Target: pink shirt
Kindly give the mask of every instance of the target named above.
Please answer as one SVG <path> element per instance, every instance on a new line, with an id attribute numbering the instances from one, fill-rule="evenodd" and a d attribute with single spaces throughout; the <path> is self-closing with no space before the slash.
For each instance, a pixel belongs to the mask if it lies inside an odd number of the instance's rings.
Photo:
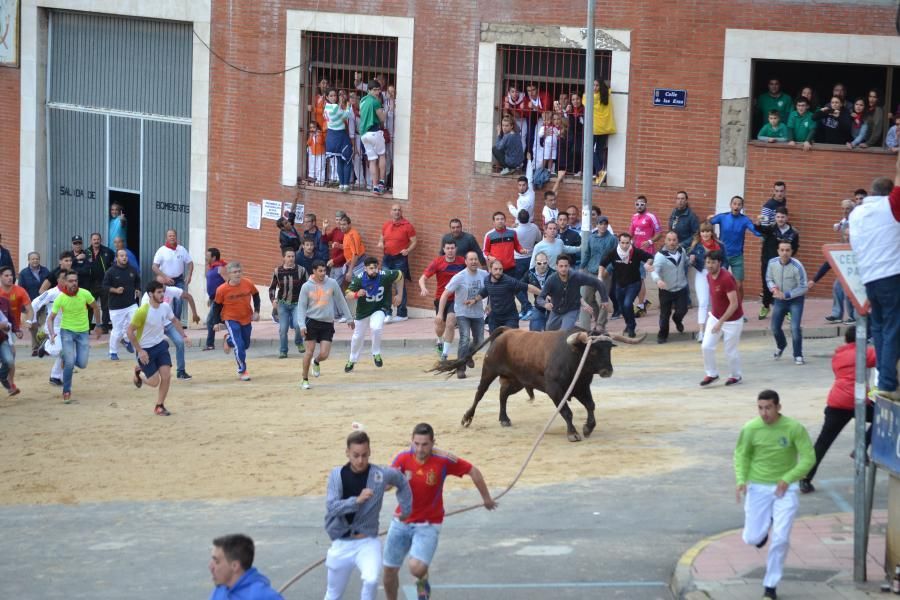
<path id="1" fill-rule="evenodd" d="M 661 226 L 656 216 L 648 211 L 643 213 L 635 213 L 632 218 L 630 232 L 633 237 L 633 243 L 634 247 L 639 248 L 651 254 L 655 252 L 654 244 L 645 245 L 645 241 L 652 240 L 661 230 Z"/>

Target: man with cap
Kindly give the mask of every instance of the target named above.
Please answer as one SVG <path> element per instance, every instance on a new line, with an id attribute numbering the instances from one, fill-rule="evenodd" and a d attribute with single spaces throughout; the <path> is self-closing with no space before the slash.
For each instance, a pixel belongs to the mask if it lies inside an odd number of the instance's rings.
<path id="1" fill-rule="evenodd" d="M 73 258 L 72 263 L 71 270 L 77 274 L 78 278 L 78 287 L 86 290 L 90 288 L 91 280 L 91 266 L 88 255 L 84 248 L 83 236 L 77 234 L 72 237 L 71 241 Z"/>

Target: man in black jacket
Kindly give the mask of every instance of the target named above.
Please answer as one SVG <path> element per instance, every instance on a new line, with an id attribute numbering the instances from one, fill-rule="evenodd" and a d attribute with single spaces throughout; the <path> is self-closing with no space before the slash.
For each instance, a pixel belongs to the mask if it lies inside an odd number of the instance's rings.
<path id="1" fill-rule="evenodd" d="M 549 331 L 562 329 L 567 330 L 575 326 L 581 306 L 581 286 L 591 286 L 601 295 L 601 315 L 597 316 L 597 324 L 600 329 L 605 328 L 606 318 L 603 309 L 607 312 L 611 306 L 606 288 L 600 279 L 584 272 L 571 270 L 572 260 L 568 254 L 560 254 L 557 258 L 556 273 L 548 277 L 540 294 L 541 298 L 545 299 L 544 306 L 549 312 L 546 330 Z"/>
<path id="2" fill-rule="evenodd" d="M 757 231 L 762 234 L 763 240 L 761 252 L 761 275 L 763 283 L 762 290 L 762 305 L 759 312 L 759 319 L 763 319 L 768 316 L 773 300 L 772 294 L 765 280 L 767 267 L 770 260 L 778 257 L 778 246 L 781 241 L 790 241 L 792 248 L 792 255 L 796 255 L 799 245 L 799 234 L 788 222 L 788 208 L 782 205 L 774 209 L 774 223 L 768 223 L 765 219 L 765 214 L 760 214 L 760 219 L 756 226 Z"/>
<path id="3" fill-rule="evenodd" d="M 127 328 L 135 311 L 138 307 L 137 300 L 140 294 L 140 279 L 136 270 L 129 264 L 128 255 L 126 249 L 119 249 L 116 254 L 116 259 L 114 263 L 105 273 L 102 283 L 102 289 L 108 300 L 108 309 L 112 327 L 109 342 L 109 358 L 114 361 L 118 360 L 118 346 L 120 341 L 124 341 L 125 349 L 133 353 L 133 349 L 126 337 Z"/>
<path id="4" fill-rule="evenodd" d="M 100 303 L 102 308 L 102 327 L 103 333 L 107 333 L 111 330 L 109 307 L 109 299 L 103 285 L 105 273 L 115 264 L 115 255 L 111 249 L 101 244 L 101 234 L 95 232 L 90 235 L 90 246 L 87 251 L 87 258 L 90 274 L 90 285 L 89 290 Z"/>
<path id="5" fill-rule="evenodd" d="M 631 234 L 624 232 L 619 234 L 619 242 L 616 248 L 609 252 L 601 262 L 601 277 L 605 276 L 607 268 L 610 264 L 614 264 L 613 275 L 616 286 L 617 301 L 626 323 L 625 335 L 632 338 L 636 337 L 636 324 L 633 304 L 641 288 L 642 282 L 640 267 L 643 262 L 648 272 L 652 272 L 652 266 L 654 257 L 642 249 L 633 247 Z"/>
<path id="6" fill-rule="evenodd" d="M 474 251 L 478 256 L 480 264 L 485 265 L 485 258 L 480 244 L 471 233 L 464 232 L 461 220 L 457 218 L 454 218 L 449 221 L 450 232 L 443 235 L 439 252 L 442 257 L 444 254 L 444 246 L 447 242 L 452 240 L 456 245 L 456 255 L 465 257 L 469 251 Z"/>

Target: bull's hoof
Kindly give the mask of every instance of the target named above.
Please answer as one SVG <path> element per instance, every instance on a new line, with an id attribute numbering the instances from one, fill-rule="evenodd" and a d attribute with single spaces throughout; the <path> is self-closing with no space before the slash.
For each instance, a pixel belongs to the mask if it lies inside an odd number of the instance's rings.
<path id="1" fill-rule="evenodd" d="M 500 422 L 501 426 L 504 427 L 511 427 L 511 421 L 508 419 L 505 420 L 501 419 Z"/>
<path id="2" fill-rule="evenodd" d="M 470 426 L 473 419 L 472 415 L 465 414 L 467 415 L 464 415 L 461 421 L 461 425 L 465 427 L 469 427 Z"/>
<path id="3" fill-rule="evenodd" d="M 590 436 L 595 428 L 596 427 L 596 423 L 591 424 L 587 423 L 586 422 L 583 426 L 583 434 L 585 438 L 590 437 Z"/>
<path id="4" fill-rule="evenodd" d="M 573 442 L 578 442 L 582 440 L 582 438 L 578 433 L 577 431 L 572 431 L 567 434 L 567 437 L 568 441 Z"/>

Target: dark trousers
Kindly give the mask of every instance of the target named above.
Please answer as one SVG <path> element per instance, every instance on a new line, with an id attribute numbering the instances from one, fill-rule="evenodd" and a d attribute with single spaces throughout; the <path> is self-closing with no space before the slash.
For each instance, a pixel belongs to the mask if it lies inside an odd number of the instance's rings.
<path id="1" fill-rule="evenodd" d="M 674 292 L 663 289 L 658 289 L 659 295 L 660 309 L 658 338 L 665 339 L 669 336 L 669 322 L 671 317 L 676 325 L 680 325 L 688 309 L 689 289 L 686 287 Z"/>
<path id="2" fill-rule="evenodd" d="M 214 298 L 210 298 L 210 308 L 208 312 L 206 322 L 207 327 L 206 348 L 214 348 L 215 334 L 214 328 L 218 321 L 213 318 L 212 303 L 214 302 Z"/>
<path id="3" fill-rule="evenodd" d="M 634 301 L 640 292 L 641 284 L 640 280 L 624 286 L 618 284 L 615 291 L 619 308 L 626 324 L 626 330 L 634 332 L 636 328 L 636 322 L 634 312 Z"/>
<path id="4" fill-rule="evenodd" d="M 596 177 L 599 171 L 605 169 L 605 164 L 606 150 L 608 135 L 593 135 L 593 172 Z"/>
<path id="5" fill-rule="evenodd" d="M 399 270 L 403 273 L 404 279 L 402 293 L 402 299 L 400 304 L 397 308 L 397 317 L 408 317 L 407 308 L 407 298 L 406 283 L 411 279 L 408 256 L 401 255 L 384 255 L 383 260 L 383 267 L 386 269 Z M 389 317 L 392 313 L 392 305 L 386 312 Z"/>
<path id="6" fill-rule="evenodd" d="M 855 411 L 851 409 L 840 409 L 827 406 L 824 411 L 825 419 L 821 430 L 814 446 L 816 462 L 805 478 L 809 481 L 813 479 L 821 462 L 832 444 L 844 428 L 854 417 Z M 873 419 L 873 404 L 866 403 L 866 422 L 871 423 Z M 871 442 L 871 426 L 866 428 L 865 443 L 867 449 Z"/>
<path id="7" fill-rule="evenodd" d="M 90 291 L 100 305 L 101 307 L 101 316 L 103 322 L 100 324 L 110 329 L 111 325 L 108 302 L 109 302 L 108 293 L 104 290 L 102 286 L 91 287 Z M 89 318 L 91 323 L 93 323 L 93 312 L 89 310 Z"/>
<path id="8" fill-rule="evenodd" d="M 510 275 L 520 281 L 528 271 L 530 263 L 530 257 L 528 257 L 515 259 L 515 266 Z M 527 291 L 516 292 L 516 299 L 519 301 L 520 309 L 523 313 L 529 311 L 532 307 Z"/>
<path id="9" fill-rule="evenodd" d="M 493 313 L 488 316 L 488 323 L 489 333 L 493 333 L 498 327 L 505 326 L 510 328 L 519 329 L 519 322 L 518 315 L 499 315 L 495 316 Z"/>
<path id="10" fill-rule="evenodd" d="M 762 301 L 764 307 L 768 308 L 772 305 L 773 299 L 772 293 L 768 288 L 766 277 L 767 266 L 770 258 L 775 258 L 773 257 L 763 257 L 761 264 Z"/>

